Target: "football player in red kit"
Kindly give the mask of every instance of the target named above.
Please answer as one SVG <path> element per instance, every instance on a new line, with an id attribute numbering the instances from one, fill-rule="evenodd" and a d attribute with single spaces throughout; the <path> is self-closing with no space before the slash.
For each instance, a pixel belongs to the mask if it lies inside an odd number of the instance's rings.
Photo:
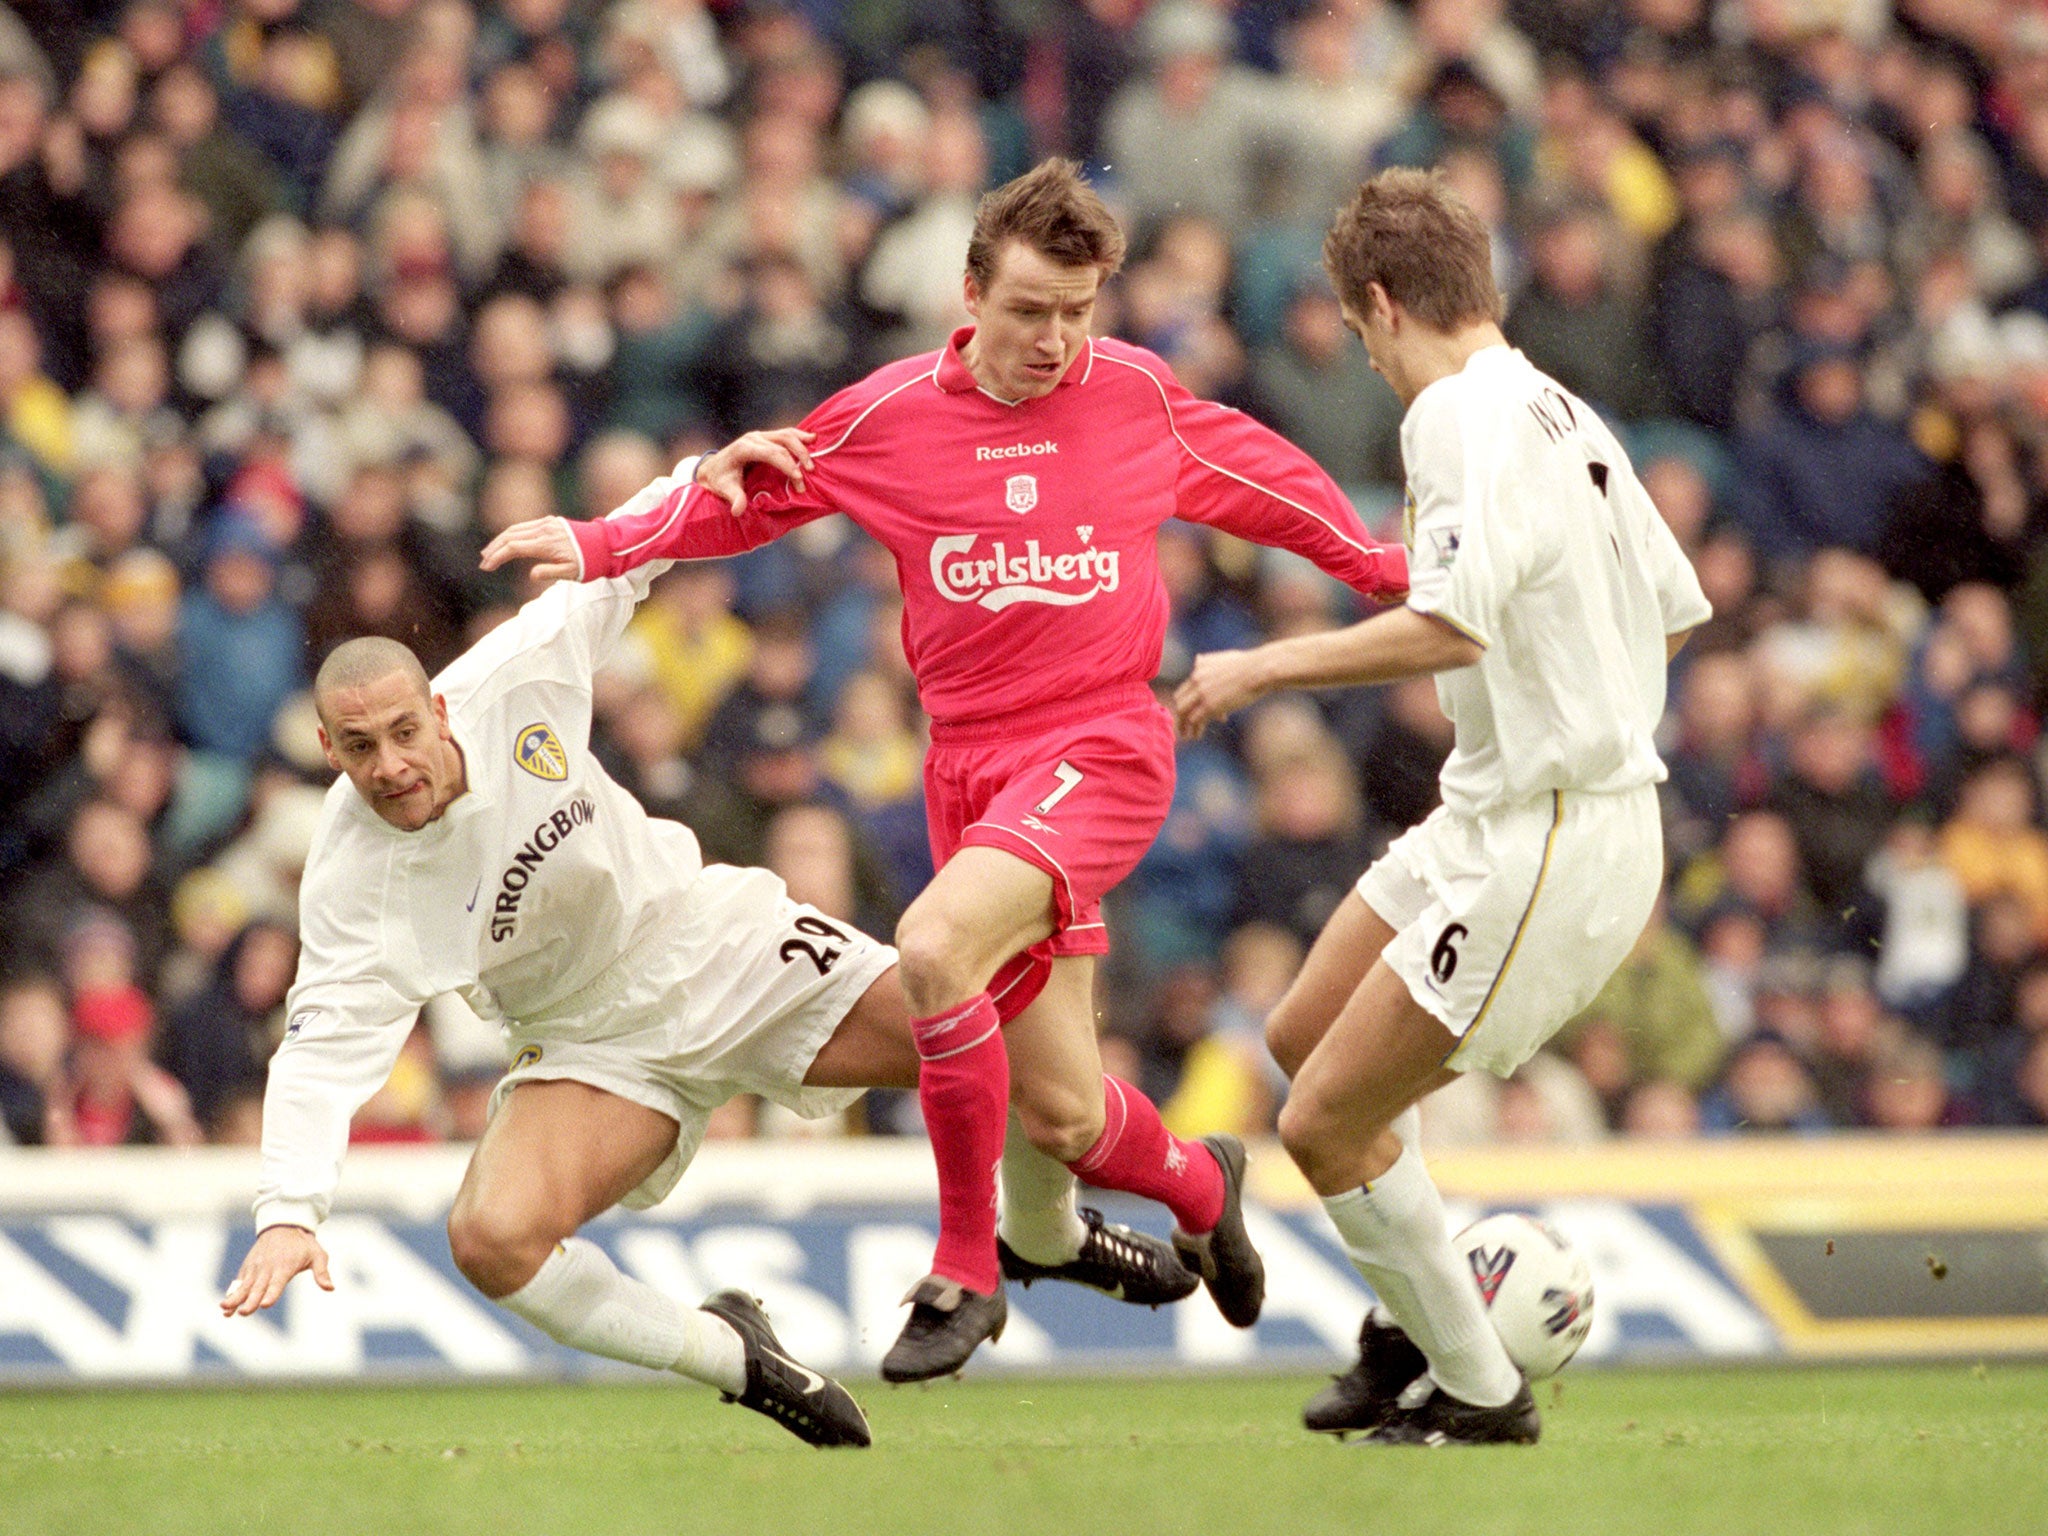
<path id="1" fill-rule="evenodd" d="M 1002 1278 L 1076 1278 L 1137 1300 L 1171 1298 L 1173 1257 L 1067 1203 L 1065 1231 L 997 1232 L 995 1188 L 1011 1103 L 1030 1144 L 1090 1184 L 1158 1199 L 1175 1213 L 1174 1249 L 1234 1325 L 1249 1328 L 1263 1303 L 1264 1271 L 1241 1218 L 1242 1146 L 1226 1135 L 1191 1144 L 1170 1135 L 1141 1091 L 1101 1072 L 1092 1001 L 1094 959 L 1108 949 L 1099 903 L 1143 855 L 1167 815 L 1174 779 L 1173 721 L 1150 694 L 1170 612 L 1156 561 L 1156 529 L 1175 516 L 1297 552 L 1362 594 L 1382 600 L 1406 589 L 1404 551 L 1374 544 L 1339 488 L 1306 454 L 1242 414 L 1192 397 L 1154 354 L 1090 333 L 1097 291 L 1123 260 L 1123 234 L 1072 163 L 1052 160 L 983 198 L 968 253 L 964 297 L 973 320 L 942 351 L 891 363 L 824 402 L 795 430 L 753 434 L 654 483 L 609 517 L 589 524 L 542 520 L 503 532 L 484 553 L 486 566 L 531 558 L 537 574 L 599 579 L 656 558 L 696 559 L 741 553 L 837 510 L 893 552 L 905 601 L 903 642 L 932 725 L 924 778 L 936 878 L 905 912 L 895 935 L 921 1061 L 919 1096 L 939 1175 L 941 1233 L 930 1275 L 911 1291 L 912 1316 L 882 1365 L 889 1380 L 950 1374 L 1006 1320 Z"/>

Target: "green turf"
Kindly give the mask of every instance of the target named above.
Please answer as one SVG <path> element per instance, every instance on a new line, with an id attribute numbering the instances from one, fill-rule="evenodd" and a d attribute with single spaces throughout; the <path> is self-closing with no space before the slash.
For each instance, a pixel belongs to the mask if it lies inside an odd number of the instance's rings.
<path id="1" fill-rule="evenodd" d="M 879 1444 L 868 1452 L 811 1452 L 763 1420 L 684 1385 L 0 1394 L 0 1531 L 7 1536 L 315 1531 L 343 1536 L 694 1533 L 1029 1533 L 1033 1536 L 1225 1536 L 1239 1532 L 1531 1533 L 1546 1536 L 1660 1532 L 1984 1536 L 2048 1532 L 2048 1366 L 1574 1373 L 1542 1391 L 1545 1439 L 1535 1450 L 1389 1451 L 1340 1446 L 1296 1428 L 1308 1379 L 977 1380 L 919 1389 L 863 1388 Z"/>

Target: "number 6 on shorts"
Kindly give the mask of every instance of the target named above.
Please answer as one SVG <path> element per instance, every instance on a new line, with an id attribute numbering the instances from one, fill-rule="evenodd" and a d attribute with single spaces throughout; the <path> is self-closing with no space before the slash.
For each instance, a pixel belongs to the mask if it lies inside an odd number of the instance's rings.
<path id="1" fill-rule="evenodd" d="M 1083 774 L 1062 760 L 1053 768 L 1054 775 L 1059 781 L 1059 787 L 1034 806 L 1034 812 L 1041 815 L 1048 814 L 1082 781 Z"/>

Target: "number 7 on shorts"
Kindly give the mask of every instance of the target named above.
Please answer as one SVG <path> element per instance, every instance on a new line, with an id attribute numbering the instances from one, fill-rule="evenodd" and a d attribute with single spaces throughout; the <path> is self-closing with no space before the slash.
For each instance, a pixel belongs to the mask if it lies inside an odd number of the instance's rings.
<path id="1" fill-rule="evenodd" d="M 1046 797 L 1035 805 L 1034 812 L 1040 815 L 1049 814 L 1082 780 L 1083 774 L 1062 760 L 1053 768 L 1054 775 L 1059 781 L 1059 786 Z"/>

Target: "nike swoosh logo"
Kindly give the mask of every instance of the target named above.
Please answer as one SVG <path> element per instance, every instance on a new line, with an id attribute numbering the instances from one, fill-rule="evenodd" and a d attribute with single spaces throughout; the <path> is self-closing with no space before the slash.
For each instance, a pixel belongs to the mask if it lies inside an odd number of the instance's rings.
<path id="1" fill-rule="evenodd" d="M 481 890 L 481 879 L 479 879 L 470 899 L 466 906 L 467 911 L 473 912 Z"/>
<path id="2" fill-rule="evenodd" d="M 815 1395 L 823 1392 L 827 1384 L 824 1377 L 786 1356 L 763 1346 L 762 1353 L 786 1365 L 809 1383 L 804 1389 L 806 1395 Z"/>

